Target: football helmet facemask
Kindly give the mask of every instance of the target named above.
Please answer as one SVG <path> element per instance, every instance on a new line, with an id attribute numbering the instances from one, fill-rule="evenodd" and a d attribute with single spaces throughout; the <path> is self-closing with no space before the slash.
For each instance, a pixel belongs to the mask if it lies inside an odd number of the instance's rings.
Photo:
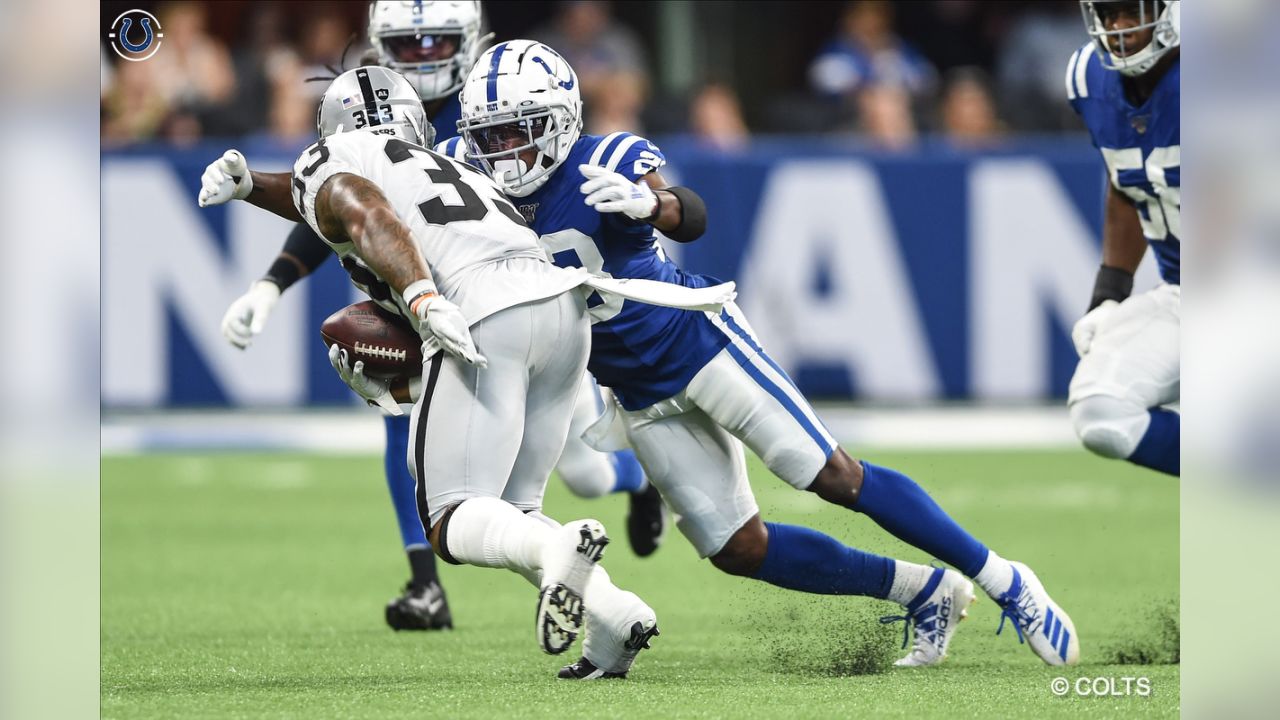
<path id="1" fill-rule="evenodd" d="M 1180 43 L 1180 0 L 1081 0 L 1081 9 L 1087 31 L 1092 40 L 1103 67 L 1117 71 L 1127 76 L 1139 76 L 1150 70 L 1162 56 Z M 1133 26 L 1108 30 L 1107 26 L 1111 19 L 1122 12 L 1137 21 Z M 1134 33 L 1140 33 L 1151 30 L 1151 41 L 1139 48 L 1128 48 L 1124 45 Z M 1114 48 L 1111 39 L 1115 39 Z"/>
<path id="2" fill-rule="evenodd" d="M 380 64 L 403 74 L 415 88 L 422 101 L 430 101 L 448 96 L 459 89 L 480 48 L 481 10 L 478 2 L 404 2 L 380 0 L 370 4 L 369 12 L 369 39 L 378 55 Z"/>

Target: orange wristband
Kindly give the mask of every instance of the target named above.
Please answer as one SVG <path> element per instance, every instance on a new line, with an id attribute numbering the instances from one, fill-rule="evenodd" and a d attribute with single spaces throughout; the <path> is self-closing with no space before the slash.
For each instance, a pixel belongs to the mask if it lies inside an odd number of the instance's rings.
<path id="1" fill-rule="evenodd" d="M 438 295 L 438 293 L 434 291 L 424 291 L 413 298 L 409 304 L 410 311 L 417 314 L 417 307 L 423 302 Z"/>
<path id="2" fill-rule="evenodd" d="M 406 287 L 402 296 L 405 302 L 406 307 L 412 312 L 416 314 L 418 306 L 423 302 L 428 300 L 438 294 L 437 288 L 431 279 L 425 278 L 413 283 Z"/>

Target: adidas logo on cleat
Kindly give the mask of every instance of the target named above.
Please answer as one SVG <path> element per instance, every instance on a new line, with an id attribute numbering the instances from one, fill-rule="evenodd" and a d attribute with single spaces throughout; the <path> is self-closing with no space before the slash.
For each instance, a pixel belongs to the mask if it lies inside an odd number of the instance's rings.
<path id="1" fill-rule="evenodd" d="M 629 639 L 624 643 L 624 647 L 631 652 L 639 652 L 639 650 L 650 648 L 649 640 L 661 634 L 656 624 L 646 631 L 641 622 L 637 621 L 631 627 Z"/>
<path id="2" fill-rule="evenodd" d="M 580 541 L 577 548 L 577 552 L 583 555 L 594 563 L 599 561 L 609 540 L 607 536 L 595 537 L 590 527 L 584 524 L 580 529 Z"/>
<path id="3" fill-rule="evenodd" d="M 935 621 L 936 627 L 939 632 L 945 632 L 948 626 L 952 608 L 952 600 L 950 596 L 946 596 L 940 601 L 938 612 Z"/>
<path id="4" fill-rule="evenodd" d="M 643 622 L 637 621 L 631 625 L 629 639 L 623 644 L 626 651 L 623 660 L 627 670 L 617 671 L 606 671 L 598 667 L 584 656 L 574 663 L 563 667 L 558 673 L 558 678 L 574 680 L 626 679 L 631 664 L 639 651 L 650 647 L 649 641 L 660 634 L 656 624 L 646 630 Z"/>

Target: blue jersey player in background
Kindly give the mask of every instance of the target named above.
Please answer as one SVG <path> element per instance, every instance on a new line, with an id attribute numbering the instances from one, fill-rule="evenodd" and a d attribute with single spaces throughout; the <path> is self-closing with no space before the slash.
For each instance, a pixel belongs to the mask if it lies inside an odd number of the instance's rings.
<path id="1" fill-rule="evenodd" d="M 1106 165 L 1109 179 L 1104 218 L 1102 260 L 1087 314 L 1076 324 L 1071 336 L 1081 359 L 1070 384 L 1069 401 L 1072 423 L 1086 448 L 1104 457 L 1121 459 L 1177 477 L 1180 471 L 1180 415 L 1162 406 L 1178 402 L 1180 395 L 1180 158 L 1179 61 L 1180 3 L 1155 0 L 1103 2 L 1086 0 L 1080 4 L 1091 41 L 1071 56 L 1065 80 L 1068 99 L 1085 123 Z M 1149 292 L 1131 296 L 1134 275 L 1149 245 L 1164 283 Z"/>
<path id="2" fill-rule="evenodd" d="M 933 665 L 944 659 L 952 634 L 974 596 L 972 577 L 998 604 L 1036 654 L 1051 665 L 1076 663 L 1080 644 L 1073 624 L 1026 565 L 1005 560 L 974 538 L 940 508 L 918 484 L 899 472 L 851 458 L 835 441 L 784 372 L 769 358 L 740 310 L 730 303 L 722 314 L 678 310 L 588 297 L 593 326 L 589 372 L 612 391 L 613 402 L 588 435 L 599 448 L 629 445 L 679 519 L 677 525 L 699 553 L 722 571 L 803 592 L 885 598 L 900 603 L 915 633 L 915 646 L 899 665 Z M 480 56 L 462 89 L 462 137 L 437 145 L 436 151 L 478 164 L 500 185 L 541 239 L 547 254 L 559 265 L 584 267 L 597 274 L 702 287 L 719 281 L 683 271 L 664 255 L 653 229 L 680 243 L 698 239 L 708 223 L 707 208 L 694 190 L 669 186 L 659 171 L 666 159 L 651 141 L 622 131 L 603 136 L 581 136 L 582 109 L 576 74 L 554 49 L 532 41 L 516 40 L 498 44 Z M 891 534 L 958 569 L 934 568 L 866 553 L 809 528 L 763 521 L 747 481 L 744 443 L 782 480 L 836 505 L 865 514 Z M 611 672 L 587 651 L 579 662 L 562 669 L 560 677 L 594 677 Z"/>
<path id="3" fill-rule="evenodd" d="M 482 17 L 479 2 L 375 2 L 370 5 L 369 36 L 380 64 L 402 73 L 415 87 L 438 138 L 454 137 L 460 113 L 458 90 L 486 39 L 480 36 Z M 384 416 L 386 436 L 385 473 L 412 575 L 403 592 L 386 606 L 385 620 L 395 630 L 429 630 L 452 627 L 452 617 L 436 569 L 435 558 L 420 521 L 415 495 L 415 484 L 407 466 L 408 414 Z M 556 467 L 560 476 L 577 495 L 595 497 L 612 492 L 626 492 L 629 498 L 628 535 L 633 550 L 642 557 L 655 551 L 663 533 L 665 520 L 659 495 L 648 484 L 638 463 L 630 451 L 602 454 L 580 442 L 569 444 Z M 303 222 L 296 226 L 267 274 L 229 307 L 223 321 L 224 336 L 243 349 L 264 329 L 267 317 L 284 290 L 319 267 L 331 254 L 327 245 Z M 206 170 L 200 204 L 215 204 L 235 198 L 290 217 L 290 173 L 252 173 L 239 152 L 230 151 Z M 395 407 L 394 399 L 375 396 L 372 391 L 387 393 L 387 388 L 371 382 L 332 352 L 329 357 L 341 379 L 372 404 Z M 583 426 L 598 415 L 599 391 L 593 386 L 580 396 L 573 427 L 579 435 Z M 224 197 L 218 187 L 231 184 L 235 190 Z"/>

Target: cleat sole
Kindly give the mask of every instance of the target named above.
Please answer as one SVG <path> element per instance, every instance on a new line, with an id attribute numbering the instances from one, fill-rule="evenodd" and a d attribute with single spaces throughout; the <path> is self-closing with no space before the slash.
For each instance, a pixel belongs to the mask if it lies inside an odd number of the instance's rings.
<path id="1" fill-rule="evenodd" d="M 539 645 L 545 653 L 553 655 L 565 652 L 573 643 L 581 632 L 584 624 L 584 610 L 581 596 L 563 584 L 559 584 L 546 588 L 540 593 L 536 619 L 537 623 Z"/>

